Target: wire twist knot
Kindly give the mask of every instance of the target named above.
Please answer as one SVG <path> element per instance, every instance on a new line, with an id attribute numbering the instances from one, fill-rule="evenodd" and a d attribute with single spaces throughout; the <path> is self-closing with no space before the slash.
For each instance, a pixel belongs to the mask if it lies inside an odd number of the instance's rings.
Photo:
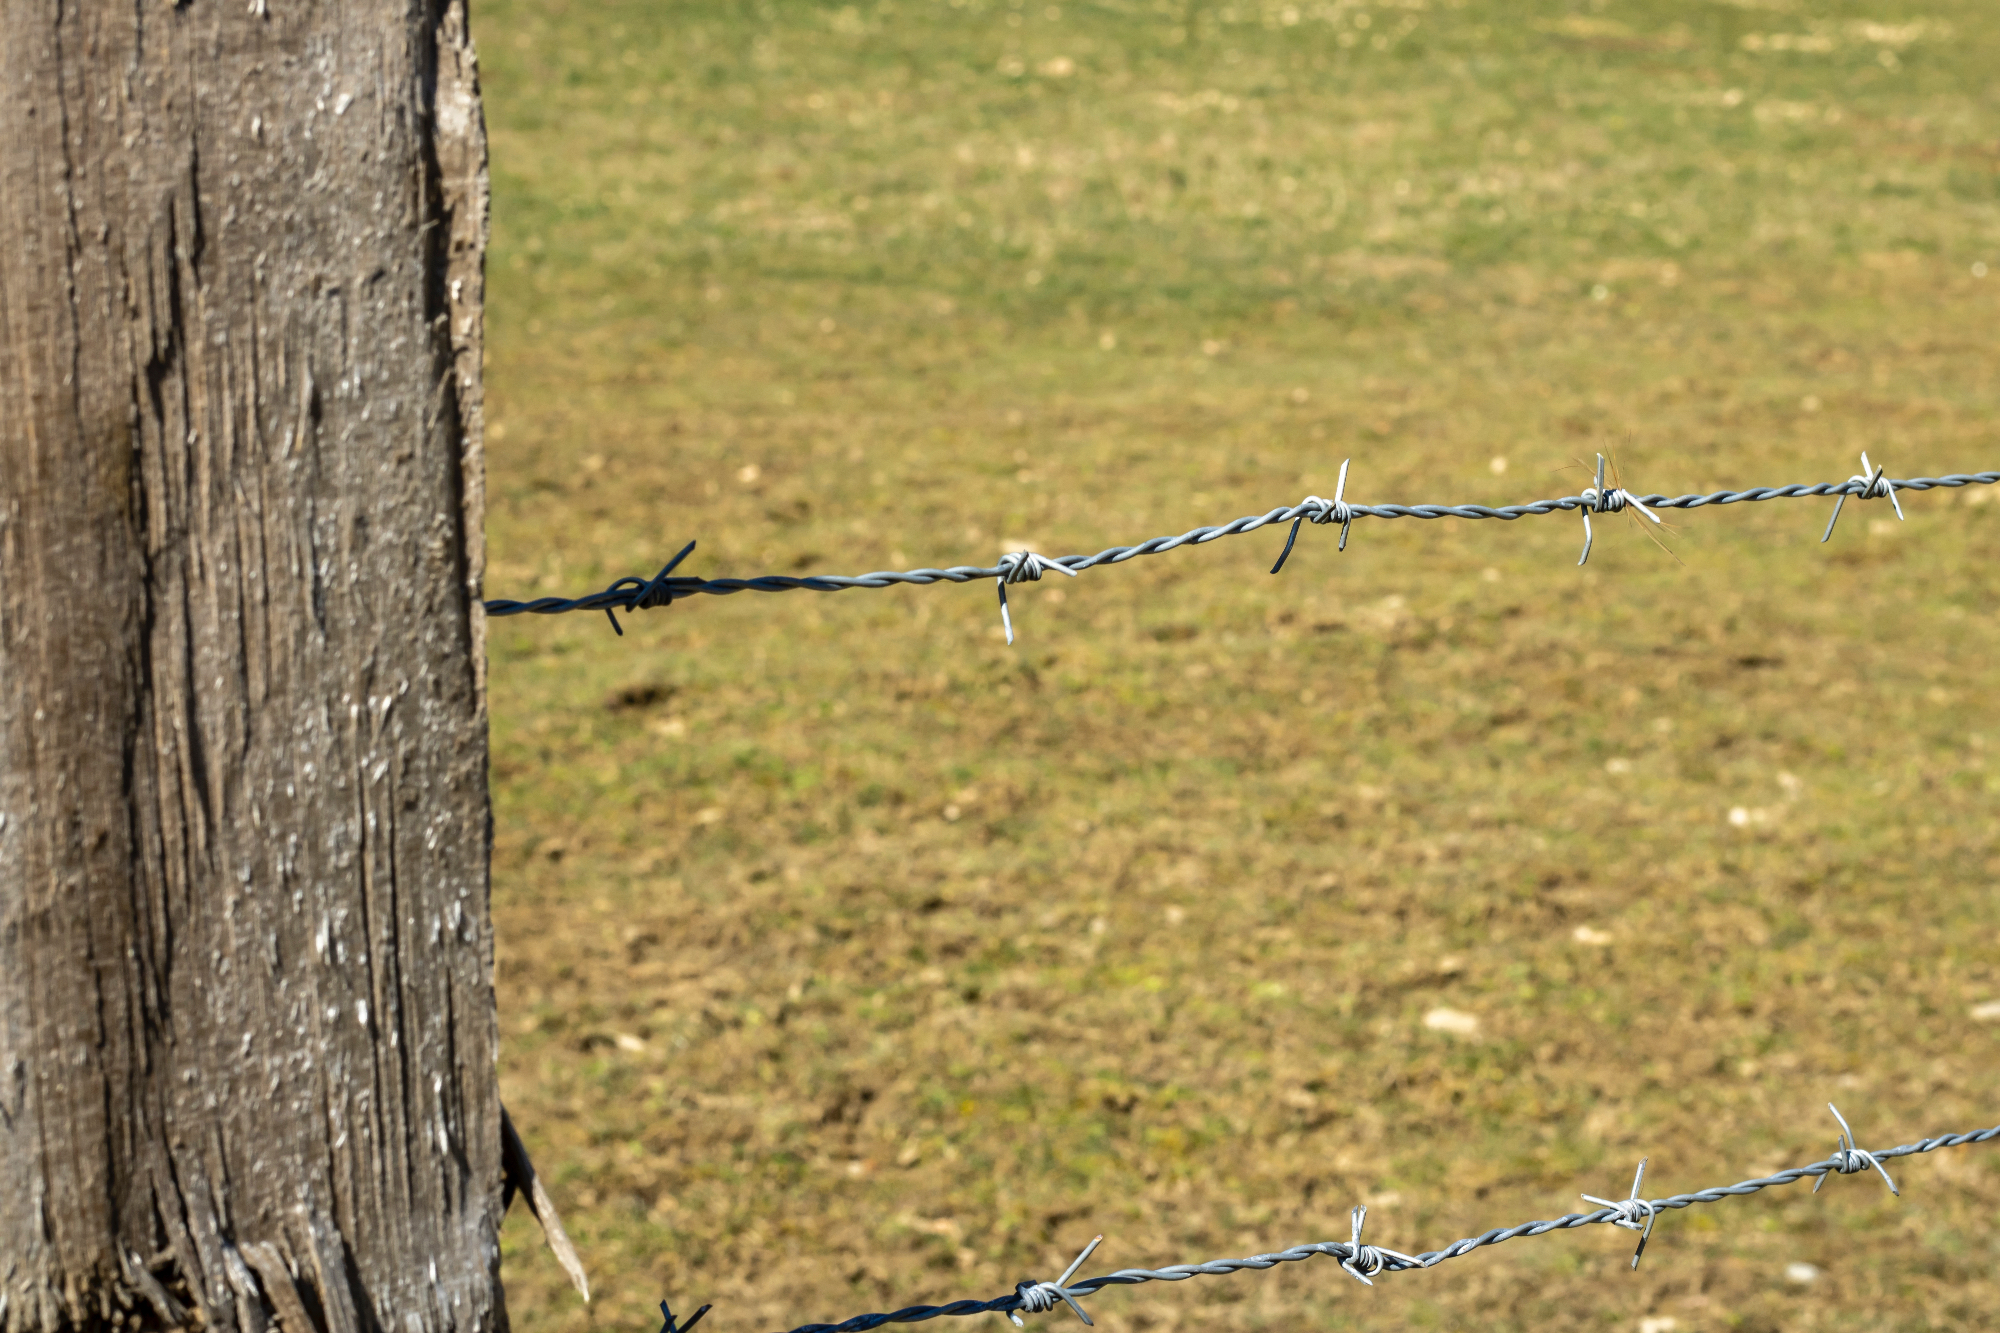
<path id="1" fill-rule="evenodd" d="M 1352 522 L 1352 513 L 1349 505 L 1342 499 L 1326 499 L 1315 496 L 1307 496 L 1300 506 L 1311 511 L 1305 517 L 1316 524 L 1337 522 L 1345 526 Z"/>
<path id="2" fill-rule="evenodd" d="M 1367 1210 L 1365 1206 L 1356 1206 L 1351 1211 L 1350 1217 L 1352 1229 L 1348 1255 L 1340 1260 L 1342 1269 L 1365 1285 L 1374 1286 L 1372 1278 L 1384 1271 L 1391 1259 L 1412 1266 L 1422 1266 L 1413 1257 L 1386 1248 L 1363 1244 L 1361 1238 Z"/>
<path id="3" fill-rule="evenodd" d="M 1880 1173 L 1892 1195 L 1900 1197 L 1900 1192 L 1877 1154 L 1859 1148 L 1848 1123 L 1832 1103 L 1828 1103 L 1828 1108 L 1840 1124 L 1842 1131 L 1836 1150 L 1832 1155 L 1833 1170 L 1840 1174 L 1858 1173 L 1872 1169 Z M 1813 1193 L 1817 1193 L 1826 1180 L 1826 1175 L 1821 1175 L 1816 1182 Z"/>
<path id="4" fill-rule="evenodd" d="M 1620 1215 L 1610 1220 L 1611 1224 L 1633 1230 L 1643 1230 L 1643 1223 L 1653 1218 L 1658 1210 L 1654 1204 L 1638 1198 L 1630 1198 L 1623 1200 L 1607 1200 L 1585 1195 L 1586 1200 L 1616 1211 Z"/>
<path id="5" fill-rule="evenodd" d="M 1066 1285 L 1103 1239 L 1101 1234 L 1092 1240 L 1055 1282 L 1026 1280 L 1017 1283 L 1016 1292 L 1023 1309 L 1031 1313 L 1042 1313 L 1053 1309 L 1058 1300 L 1065 1302 L 1085 1325 L 1092 1325 L 1093 1321 L 1067 1289 Z M 1009 1318 L 1018 1327 L 1026 1327 L 1018 1312 L 1009 1312 Z"/>
<path id="6" fill-rule="evenodd" d="M 1005 584 L 1038 581 L 1045 572 L 1052 571 L 1075 577 L 1075 572 L 1058 562 L 1031 551 L 1024 550 L 1005 554 L 999 559 L 999 565 L 1002 570 L 1001 581 Z"/>

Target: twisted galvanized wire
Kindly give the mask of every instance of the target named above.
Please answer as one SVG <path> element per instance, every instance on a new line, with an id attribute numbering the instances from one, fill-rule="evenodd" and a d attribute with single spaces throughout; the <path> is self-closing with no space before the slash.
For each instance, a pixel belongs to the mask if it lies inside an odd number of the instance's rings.
<path id="1" fill-rule="evenodd" d="M 789 1333 L 862 1333 L 886 1324 L 920 1322 L 943 1316 L 1049 1310 L 1058 1296 L 1075 1306 L 1074 1299 L 1110 1287 L 1267 1269 L 1321 1255 L 1336 1259 L 1347 1272 L 1364 1281 L 1385 1272 L 1424 1269 L 1504 1241 L 1597 1224 L 1630 1226 L 1641 1212 L 1650 1220 L 1661 1211 L 1716 1203 L 1812 1177 L 1821 1183 L 1829 1175 L 1881 1169 L 1881 1161 L 1954 1147 L 2000 1140 L 2000 1125 L 1979 1131 L 1929 1138 L 1886 1150 L 1860 1151 L 1844 1133 L 1833 1157 L 1757 1179 L 1653 1200 L 1625 1201 L 1593 1210 L 1491 1230 L 1421 1254 L 1409 1255 L 1360 1243 L 1360 1229 L 1365 1210 L 1355 1209 L 1353 1240 L 1305 1244 L 1267 1254 L 1150 1269 L 1127 1269 L 1062 1285 L 1024 1281 L 1011 1293 L 988 1301 L 962 1300 L 940 1305 L 917 1305 L 890 1312 L 862 1314 L 837 1323 L 800 1325 Z"/>
<path id="2" fill-rule="evenodd" d="M 1011 553 L 996 565 L 880 571 L 854 576 L 817 575 L 809 576 L 769 575 L 746 579 L 675 576 L 671 572 L 695 545 L 691 542 L 653 578 L 623 577 L 601 591 L 574 598 L 545 597 L 524 601 L 497 598 L 484 603 L 489 617 L 604 610 L 618 628 L 614 611 L 637 611 L 699 594 L 726 596 L 745 591 L 782 592 L 800 589 L 831 593 L 850 589 L 1000 580 L 1003 604 L 1006 583 L 1037 579 L 1049 568 L 1073 575 L 1084 570 L 1248 533 L 1275 524 L 1297 523 L 1341 523 L 1343 547 L 1348 523 L 1357 518 L 1486 519 L 1511 520 L 1578 510 L 1585 514 L 1615 512 L 1631 502 L 1645 510 L 1698 508 L 1781 499 L 1858 496 L 1895 498 L 1896 492 L 2000 484 L 2000 471 L 1902 479 L 1887 479 L 1877 472 L 1848 480 L 1685 495 L 1638 495 L 1621 489 L 1594 487 L 1582 494 L 1507 506 L 1362 504 L 1311 496 L 1297 504 L 1127 546 L 1114 546 L 1093 554 L 1024 560 L 1025 553 Z"/>

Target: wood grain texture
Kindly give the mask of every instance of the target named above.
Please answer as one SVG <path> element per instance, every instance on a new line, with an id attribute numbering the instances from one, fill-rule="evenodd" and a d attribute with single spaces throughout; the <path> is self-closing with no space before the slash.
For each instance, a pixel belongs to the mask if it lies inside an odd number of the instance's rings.
<path id="1" fill-rule="evenodd" d="M 501 1139 L 494 1067 L 481 575 L 480 338 L 486 197 L 484 132 L 463 0 L 208 0 L 121 6 L 0 0 L 0 1301 L 3 1333 L 138 1323 L 236 1329 L 505 1329 L 497 1270 Z"/>

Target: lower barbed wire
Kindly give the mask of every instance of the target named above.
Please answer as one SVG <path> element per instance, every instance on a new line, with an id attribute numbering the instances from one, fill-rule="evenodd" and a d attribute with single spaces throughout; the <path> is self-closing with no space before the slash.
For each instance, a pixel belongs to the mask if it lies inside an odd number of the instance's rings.
<path id="1" fill-rule="evenodd" d="M 1092 1241 L 1057 1283 L 1022 1282 L 1013 1293 L 987 1301 L 962 1300 L 940 1305 L 915 1305 L 891 1312 L 858 1315 L 841 1322 L 798 1326 L 787 1333 L 860 1333 L 889 1324 L 922 1322 L 945 1316 L 1002 1313 L 1021 1323 L 1019 1314 L 1045 1312 L 1065 1300 L 1085 1323 L 1091 1322 L 1075 1299 L 1107 1288 L 1264 1270 L 1321 1256 L 1334 1258 L 1347 1272 L 1365 1282 L 1379 1274 L 1424 1269 L 1505 1241 L 1600 1224 L 1631 1227 L 1643 1217 L 1649 1226 L 1661 1211 L 1716 1203 L 1809 1178 L 1881 1168 L 1881 1161 L 2000 1139 L 2000 1125 L 1971 1132 L 1938 1136 L 1883 1150 L 1860 1150 L 1842 1119 L 1842 1144 L 1834 1157 L 1735 1184 L 1650 1200 L 1636 1198 L 1640 1182 L 1635 1180 L 1632 1198 L 1616 1201 L 1591 1212 L 1497 1228 L 1432 1251 L 1412 1255 L 1360 1243 L 1365 1208 L 1352 1210 L 1353 1239 L 1302 1244 L 1266 1254 L 1149 1269 L 1130 1268 L 1072 1282 L 1068 1278 L 1103 1238 Z"/>

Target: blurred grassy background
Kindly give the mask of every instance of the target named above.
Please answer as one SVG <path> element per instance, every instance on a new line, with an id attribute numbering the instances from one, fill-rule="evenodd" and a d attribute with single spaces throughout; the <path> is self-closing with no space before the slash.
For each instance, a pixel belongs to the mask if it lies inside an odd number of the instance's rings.
<path id="1" fill-rule="evenodd" d="M 1409 1252 L 1623 1191 L 1641 1154 L 1659 1195 L 1826 1156 L 1833 1098 L 1874 1146 L 2000 1122 L 2000 1026 L 1972 1014 L 1999 995 L 1999 535 L 1987 490 L 1853 504 L 1824 548 L 1825 501 L 1681 515 L 1665 555 L 1623 519 L 1603 524 L 1587 570 L 1574 516 L 1517 523 L 1360 523 L 1344 556 L 1315 528 L 1275 579 L 1276 530 L 1019 590 L 1008 650 L 989 586 L 709 599 L 630 617 L 622 640 L 597 616 L 496 621 L 491 633 L 502 1089 L 590 1264 L 600 1299 L 582 1309 L 518 1208 L 504 1235 L 511 1310 L 522 1329 L 651 1328 L 661 1295 L 735 1333 L 1009 1289 L 1107 1232 L 1090 1273 L 1345 1238 L 1349 1206 L 1370 1203 L 1370 1240 Z M 1981 3 L 1257 3 L 892 0 L 866 4 L 491 0 L 479 12 L 495 181 L 489 360 L 491 595 L 584 592 L 701 540 L 689 571 L 738 575 L 990 562 L 1005 547 L 1084 553 L 1327 493 L 1349 455 L 1352 500 L 1513 502 L 1581 488 L 1573 462 L 1607 450 L 1641 492 L 1846 478 L 1864 447 L 1895 476 L 1995 467 L 1993 326 L 2000 289 L 2000 13 Z M 1901 1201 L 1864 1176 L 1665 1218 L 1637 1275 L 1627 1234 L 1596 1230 L 1510 1245 L 1366 1290 L 1328 1264 L 1102 1294 L 1089 1304 L 1105 1333 L 1302 1328 L 2000 1328 L 2000 1158 L 1974 1147 L 1900 1165 Z"/>

